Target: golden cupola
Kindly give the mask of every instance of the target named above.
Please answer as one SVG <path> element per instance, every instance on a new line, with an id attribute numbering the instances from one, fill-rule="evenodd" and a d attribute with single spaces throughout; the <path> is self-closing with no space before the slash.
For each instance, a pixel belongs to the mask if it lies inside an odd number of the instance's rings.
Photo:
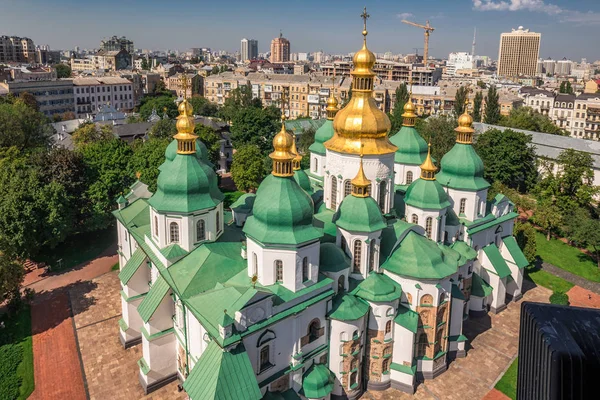
<path id="1" fill-rule="evenodd" d="M 404 112 L 402 115 L 403 119 L 403 126 L 411 127 L 415 126 L 415 122 L 417 117 L 415 112 L 416 108 L 412 100 L 412 89 L 411 91 L 408 100 L 405 104 L 403 108 Z"/>
<path id="2" fill-rule="evenodd" d="M 294 175 L 293 167 L 292 164 L 296 154 L 291 151 L 294 145 L 294 141 L 291 135 L 285 130 L 285 116 L 282 114 L 282 126 L 280 132 L 274 137 L 273 142 L 274 151 L 268 155 L 273 161 L 273 166 L 272 175 L 280 177 L 290 177 Z"/>
<path id="3" fill-rule="evenodd" d="M 361 16 L 364 20 L 363 41 L 363 47 L 353 56 L 352 85 L 352 96 L 346 106 L 337 113 L 333 121 L 334 136 L 324 144 L 326 148 L 332 151 L 349 154 L 361 154 L 361 144 L 364 155 L 377 155 L 394 153 L 398 148 L 387 139 L 391 124 L 386 114 L 378 108 L 373 95 L 375 73 L 373 71 L 373 67 L 376 61 L 375 55 L 367 48 L 366 37 L 368 33 L 366 29 L 366 20 L 369 16 L 365 9 Z"/>
<path id="4" fill-rule="evenodd" d="M 176 123 L 177 133 L 173 136 L 177 141 L 177 154 L 196 154 L 196 140 L 198 136 L 194 134 L 195 125 L 194 121 L 192 105 L 188 102 L 185 94 L 187 91 L 187 80 L 184 76 L 182 84 L 184 88 L 184 100 L 179 104 L 178 109 L 179 115 Z"/>
<path id="5" fill-rule="evenodd" d="M 433 162 L 431 156 L 431 142 L 428 145 L 428 153 L 426 159 L 420 167 L 421 171 L 421 179 L 428 180 L 435 180 L 435 173 L 437 172 L 437 168 Z"/>
<path id="6" fill-rule="evenodd" d="M 456 142 L 463 144 L 473 144 L 473 138 L 474 130 L 472 126 L 473 122 L 473 118 L 471 116 L 468 112 L 466 105 L 465 106 L 465 110 L 463 114 L 458 118 L 458 126 L 455 130 L 457 133 L 457 137 Z"/>
<path id="7" fill-rule="evenodd" d="M 327 103 L 326 111 L 328 121 L 329 120 L 333 120 L 338 111 L 338 102 L 334 94 L 334 90 L 333 86 L 330 90 L 330 95 L 327 100 L 326 105 Z"/>
<path id="8" fill-rule="evenodd" d="M 356 176 L 351 180 L 352 195 L 355 197 L 368 197 L 371 184 L 371 182 L 366 176 L 364 172 L 363 163 L 363 155 L 361 152 L 360 157 L 360 162 L 359 169 Z"/>
<path id="9" fill-rule="evenodd" d="M 295 154 L 294 155 L 292 162 L 294 172 L 301 169 L 302 154 L 301 156 L 297 148 L 296 141 L 297 143 L 296 136 L 292 134 L 293 142 L 291 150 L 291 153 Z"/>

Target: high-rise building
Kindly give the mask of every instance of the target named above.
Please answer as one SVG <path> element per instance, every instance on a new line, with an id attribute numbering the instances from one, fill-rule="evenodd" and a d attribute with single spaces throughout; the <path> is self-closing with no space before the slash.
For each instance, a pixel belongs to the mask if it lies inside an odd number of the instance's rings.
<path id="1" fill-rule="evenodd" d="M 118 38 L 117 36 L 114 36 L 109 39 L 105 39 L 100 42 L 100 46 L 101 50 L 108 51 L 116 51 L 125 50 L 132 55 L 134 52 L 134 45 L 133 41 L 129 40 L 125 37 Z"/>
<path id="2" fill-rule="evenodd" d="M 252 60 L 258 58 L 258 41 L 254 39 L 249 39 L 243 38 L 241 41 L 241 52 L 240 50 L 241 57 L 241 61 L 244 62 L 248 60 Z"/>
<path id="3" fill-rule="evenodd" d="M 541 38 L 541 34 L 532 32 L 520 26 L 517 30 L 513 29 L 511 33 L 501 33 L 500 46 L 498 61 L 498 75 L 503 76 L 517 76 L 521 75 L 532 76 L 536 73 Z"/>
<path id="4" fill-rule="evenodd" d="M 281 32 L 279 36 L 271 41 L 271 63 L 290 62 L 290 44 L 289 40 L 283 37 Z"/>
<path id="5" fill-rule="evenodd" d="M 473 59 L 473 55 L 466 52 L 456 52 L 454 53 L 450 53 L 448 59 L 446 72 L 449 75 L 455 76 L 457 70 L 470 69 L 474 68 Z"/>
<path id="6" fill-rule="evenodd" d="M 7 36 L 0 36 L 0 62 L 15 62 L 28 63 L 35 62 L 35 47 L 33 41 L 30 39 L 25 37 Z"/>
<path id="7" fill-rule="evenodd" d="M 545 74 L 554 75 L 555 71 L 556 63 L 556 61 L 549 58 L 543 61 L 543 70 Z"/>
<path id="8" fill-rule="evenodd" d="M 563 59 L 556 62 L 556 66 L 555 73 L 557 75 L 567 76 L 571 74 L 571 71 L 573 63 L 571 60 L 566 60 L 568 59 L 564 58 Z"/>

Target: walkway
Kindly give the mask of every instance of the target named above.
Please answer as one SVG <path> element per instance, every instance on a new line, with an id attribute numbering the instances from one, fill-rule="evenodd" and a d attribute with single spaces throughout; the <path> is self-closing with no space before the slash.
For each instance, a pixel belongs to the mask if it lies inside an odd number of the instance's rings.
<path id="1" fill-rule="evenodd" d="M 590 291 L 597 294 L 600 294 L 600 282 L 594 282 L 557 267 L 551 264 L 545 262 L 541 262 L 540 268 L 550 273 L 566 280 L 574 284 Z"/>
<path id="2" fill-rule="evenodd" d="M 575 286 L 566 293 L 569 297 L 569 301 L 571 306 L 582 307 L 595 308 L 600 309 L 600 295 L 592 292 L 588 290 L 582 288 L 578 286 Z"/>

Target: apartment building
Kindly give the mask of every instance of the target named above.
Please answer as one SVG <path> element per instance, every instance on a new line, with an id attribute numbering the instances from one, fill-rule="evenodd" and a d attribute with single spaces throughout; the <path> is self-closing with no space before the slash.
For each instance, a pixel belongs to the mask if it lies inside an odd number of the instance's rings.
<path id="1" fill-rule="evenodd" d="M 498 61 L 498 75 L 503 76 L 510 77 L 523 75 L 528 76 L 536 75 L 541 37 L 542 34 L 531 32 L 521 26 L 517 29 L 513 29 L 511 33 L 501 33 Z"/>
<path id="2" fill-rule="evenodd" d="M 73 84 L 73 79 L 56 79 L 54 80 L 38 81 L 34 80 L 30 81 L 16 81 L 0 82 L 0 87 L 9 94 L 17 96 L 24 92 L 31 94 L 34 96 L 38 104 L 40 112 L 44 113 L 48 117 L 58 114 L 59 115 L 68 112 L 75 112 L 75 106 Z"/>
<path id="3" fill-rule="evenodd" d="M 134 42 L 128 39 L 124 36 L 120 37 L 114 36 L 110 37 L 112 38 L 102 40 L 100 43 L 100 49 L 106 51 L 117 51 L 124 50 L 132 55 L 134 52 Z"/>
<path id="4" fill-rule="evenodd" d="M 18 81 L 38 81 L 57 80 L 57 74 L 55 69 L 51 67 L 27 67 L 22 66 L 18 67 L 8 67 L 3 70 L 7 75 L 7 80 Z"/>
<path id="5" fill-rule="evenodd" d="M 275 38 L 271 41 L 271 62 L 275 63 L 290 62 L 290 44 L 289 40 L 283 37 L 282 33 L 280 33 L 279 37 Z"/>
<path id="6" fill-rule="evenodd" d="M 413 64 L 401 63 L 382 59 L 378 59 L 375 64 L 373 70 L 379 79 L 384 80 L 407 82 L 412 80 L 414 85 L 434 86 L 442 75 L 442 69 L 418 66 Z M 352 62 L 348 61 L 334 61 L 333 63 L 325 64 L 321 66 L 322 71 L 324 76 L 349 76 L 352 69 Z"/>
<path id="7" fill-rule="evenodd" d="M 165 79 L 165 84 L 167 89 L 173 91 L 177 96 L 181 98 L 185 97 L 190 98 L 194 95 L 203 93 L 203 87 L 202 89 L 204 78 L 198 74 L 182 73 L 177 73 Z M 187 80 L 185 91 L 184 88 L 184 75 Z"/>
<path id="8" fill-rule="evenodd" d="M 133 84 L 129 80 L 119 77 L 80 77 L 73 79 L 75 106 L 75 111 L 78 118 L 90 114 L 95 115 L 102 105 L 111 105 L 119 110 L 131 110 L 134 106 L 134 101 Z"/>
<path id="9" fill-rule="evenodd" d="M 0 36 L 0 62 L 32 63 L 36 61 L 36 56 L 34 42 L 30 39 L 25 37 L 9 36 Z"/>

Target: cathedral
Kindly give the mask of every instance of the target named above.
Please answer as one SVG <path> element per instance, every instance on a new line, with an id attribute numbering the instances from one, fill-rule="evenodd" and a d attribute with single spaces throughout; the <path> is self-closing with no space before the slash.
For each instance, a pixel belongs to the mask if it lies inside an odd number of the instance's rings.
<path id="1" fill-rule="evenodd" d="M 428 145 L 415 128 L 415 106 L 409 100 L 404 107 L 403 127 L 392 133 L 389 118 L 377 107 L 373 94 L 375 56 L 368 48 L 365 22 L 363 46 L 353 57 L 352 98 L 340 111 L 332 90 L 327 103 L 327 121 L 317 131 L 310 153 L 310 169 L 302 171 L 294 137 L 283 126 L 273 140 L 272 173 L 265 178 L 255 194 L 246 194 L 225 210 L 214 170 L 208 159 L 206 146 L 195 136 L 191 104 L 185 99 L 178 105 L 177 133 L 166 150 L 154 194 L 138 181 L 127 196 L 118 198 L 117 218 L 122 306 L 120 341 L 126 347 L 142 343 L 142 357 L 138 360 L 139 380 L 146 393 L 177 379 L 191 400 L 326 399 L 356 399 L 366 390 L 381 391 L 391 387 L 412 394 L 420 380 L 434 379 L 445 371 L 452 359 L 466 356 L 467 339 L 463 334 L 463 320 L 503 310 L 508 302 L 520 299 L 524 267 L 528 264 L 511 233 L 516 216 L 513 205 L 503 194 L 487 199 L 489 183 L 483 178 L 484 166 L 473 147 L 472 118 L 466 113 L 459 117 L 455 146 L 439 161 L 439 172 Z"/>

